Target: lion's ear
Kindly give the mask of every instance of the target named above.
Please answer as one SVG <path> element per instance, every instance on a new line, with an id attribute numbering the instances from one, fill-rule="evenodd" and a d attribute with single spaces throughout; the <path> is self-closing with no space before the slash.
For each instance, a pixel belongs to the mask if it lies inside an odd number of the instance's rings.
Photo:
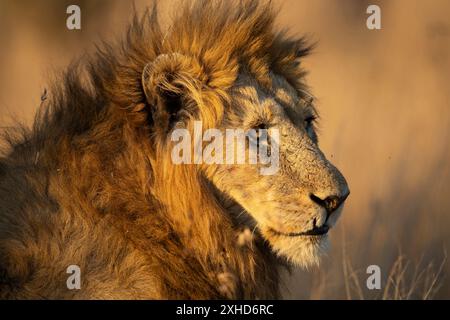
<path id="1" fill-rule="evenodd" d="M 197 61 L 194 59 L 178 53 L 161 54 L 152 62 L 146 65 L 142 74 L 142 84 L 146 99 L 150 106 L 157 109 L 151 111 L 158 113 L 160 118 L 167 118 L 167 121 L 172 122 L 176 120 L 177 116 L 182 110 L 188 99 L 194 95 L 195 91 L 199 89 L 200 79 L 202 73 L 201 68 Z"/>

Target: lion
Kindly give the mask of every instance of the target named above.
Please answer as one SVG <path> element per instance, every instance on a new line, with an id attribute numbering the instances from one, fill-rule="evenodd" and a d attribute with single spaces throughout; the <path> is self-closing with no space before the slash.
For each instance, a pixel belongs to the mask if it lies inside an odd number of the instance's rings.
<path id="1" fill-rule="evenodd" d="M 9 147 L 0 160 L 0 298 L 13 299 L 280 299 L 280 268 L 293 266 L 307 267 L 318 263 L 327 246 L 328 232 L 336 223 L 349 190 L 343 175 L 330 163 L 319 149 L 315 127 L 317 112 L 305 81 L 305 72 L 299 62 L 312 50 L 305 38 L 291 38 L 274 26 L 275 10 L 271 4 L 257 1 L 197 1 L 183 3 L 167 30 L 160 27 L 156 4 L 140 18 L 135 15 L 124 40 L 117 46 L 104 45 L 92 56 L 72 64 L 49 90 L 48 99 L 43 101 L 31 130 L 20 127 L 4 134 Z M 174 144 L 169 135 L 177 128 L 192 130 L 193 122 L 201 120 L 205 129 L 263 128 L 279 130 L 279 170 L 274 175 L 261 175 L 258 169 L 265 164 L 174 164 L 170 157 Z M 78 270 L 79 285 L 73 286 L 72 270 Z"/>

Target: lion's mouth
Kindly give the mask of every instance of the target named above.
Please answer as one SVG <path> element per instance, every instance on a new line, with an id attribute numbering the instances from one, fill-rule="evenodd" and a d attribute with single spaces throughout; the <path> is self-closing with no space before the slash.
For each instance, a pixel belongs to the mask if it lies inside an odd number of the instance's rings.
<path id="1" fill-rule="evenodd" d="M 324 224 L 323 225 L 319 227 L 315 226 L 310 230 L 302 232 L 293 232 L 287 233 L 281 232 L 271 228 L 269 229 L 275 234 L 289 237 L 306 236 L 319 236 L 327 234 L 330 228 L 328 225 Z"/>

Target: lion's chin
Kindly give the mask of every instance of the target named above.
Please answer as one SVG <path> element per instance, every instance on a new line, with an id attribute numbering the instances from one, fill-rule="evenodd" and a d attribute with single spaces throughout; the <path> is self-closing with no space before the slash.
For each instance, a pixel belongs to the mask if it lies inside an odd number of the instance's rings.
<path id="1" fill-rule="evenodd" d="M 271 237 L 267 239 L 271 245 L 274 252 L 281 257 L 285 258 L 292 265 L 304 268 L 308 268 L 318 266 L 323 255 L 323 254 L 327 252 L 329 245 L 328 235 L 327 234 L 319 236 L 305 236 L 291 237 L 281 236 Z"/>

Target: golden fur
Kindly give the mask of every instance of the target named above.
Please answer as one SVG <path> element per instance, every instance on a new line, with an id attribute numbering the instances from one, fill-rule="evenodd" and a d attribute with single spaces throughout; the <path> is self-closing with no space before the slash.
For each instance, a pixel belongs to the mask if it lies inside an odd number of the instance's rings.
<path id="1" fill-rule="evenodd" d="M 140 19 L 135 18 L 124 41 L 118 46 L 105 46 L 97 52 L 95 57 L 71 66 L 60 81 L 49 91 L 50 97 L 41 107 L 31 130 L 19 129 L 6 135 L 11 147 L 6 155 L 0 159 L 0 298 L 87 298 L 91 299 L 116 298 L 212 299 L 217 298 L 279 298 L 279 267 L 285 261 L 273 253 L 270 237 L 264 228 L 249 231 L 255 224 L 250 214 L 240 215 L 244 207 L 215 181 L 225 173 L 194 165 L 174 165 L 170 158 L 171 142 L 168 134 L 174 126 L 190 125 L 190 119 L 201 119 L 207 128 L 221 127 L 239 117 L 233 92 L 243 92 L 246 86 L 258 87 L 258 92 L 270 92 L 285 87 L 291 97 L 302 99 L 307 96 L 298 60 L 310 51 L 303 39 L 290 39 L 274 29 L 274 11 L 271 5 L 257 1 L 200 1 L 184 3 L 168 30 L 160 29 L 156 6 Z M 73 264 L 81 266 L 81 290 L 68 290 L 66 268 Z"/>

